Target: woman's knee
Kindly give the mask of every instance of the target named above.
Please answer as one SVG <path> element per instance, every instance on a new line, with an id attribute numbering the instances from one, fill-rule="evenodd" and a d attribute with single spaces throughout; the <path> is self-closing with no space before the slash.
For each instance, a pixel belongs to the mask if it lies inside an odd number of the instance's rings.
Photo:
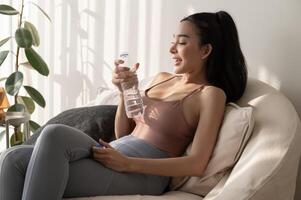
<path id="1" fill-rule="evenodd" d="M 2 170 L 5 169 L 11 169 L 16 168 L 16 169 L 20 171 L 18 172 L 25 173 L 26 169 L 28 164 L 34 147 L 30 145 L 22 146 L 24 145 L 20 146 L 15 146 L 10 148 L 3 152 L 0 156 L 0 166 Z"/>
<path id="2" fill-rule="evenodd" d="M 6 166 L 10 167 L 15 160 L 14 157 L 14 151 L 16 151 L 16 149 L 12 148 L 9 149 L 1 153 L 0 160 L 1 169 L 2 167 L 3 169 L 5 165 L 6 168 Z"/>
<path id="3" fill-rule="evenodd" d="M 56 145 L 61 143 L 61 141 L 64 141 L 69 133 L 71 128 L 65 125 L 59 124 L 51 124 L 46 126 L 45 127 L 41 133 L 41 134 L 39 137 L 40 142 L 52 143 L 56 144 Z"/>

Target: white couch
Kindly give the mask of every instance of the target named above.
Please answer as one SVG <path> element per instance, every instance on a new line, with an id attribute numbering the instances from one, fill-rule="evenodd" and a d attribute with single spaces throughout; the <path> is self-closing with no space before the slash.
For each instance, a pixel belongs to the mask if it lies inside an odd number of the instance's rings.
<path id="1" fill-rule="evenodd" d="M 298 164 L 301 150 L 301 127 L 299 117 L 290 101 L 285 96 L 275 89 L 268 85 L 255 79 L 250 78 L 244 95 L 236 104 L 243 106 L 250 105 L 254 107 L 255 126 L 251 137 L 240 158 L 234 167 L 232 171 L 227 174 L 221 180 L 204 198 L 196 195 L 180 191 L 171 191 L 159 196 L 128 195 L 122 196 L 106 196 L 79 198 L 72 198 L 68 200 L 293 200 L 295 191 L 298 168 Z"/>

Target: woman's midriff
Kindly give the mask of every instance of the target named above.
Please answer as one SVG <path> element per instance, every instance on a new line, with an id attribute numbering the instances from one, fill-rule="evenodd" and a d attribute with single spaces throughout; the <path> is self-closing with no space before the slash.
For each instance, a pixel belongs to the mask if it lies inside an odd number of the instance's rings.
<path id="1" fill-rule="evenodd" d="M 132 135 L 136 137 L 144 140 L 153 145 L 159 149 L 164 151 L 168 153 L 171 157 L 175 157 L 181 155 L 186 147 L 186 144 L 183 144 L 183 140 L 179 138 L 174 138 L 167 134 L 163 134 L 158 132 L 159 131 L 154 130 L 147 125 L 141 124 L 137 124 L 135 128 L 132 133 Z"/>

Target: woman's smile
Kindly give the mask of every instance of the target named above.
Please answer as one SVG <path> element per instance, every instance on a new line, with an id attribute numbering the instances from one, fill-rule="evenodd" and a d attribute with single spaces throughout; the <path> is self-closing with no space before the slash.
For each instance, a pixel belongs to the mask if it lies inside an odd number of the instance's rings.
<path id="1" fill-rule="evenodd" d="M 181 58 L 177 57 L 173 57 L 172 59 L 174 60 L 174 64 L 175 66 L 179 66 L 181 64 L 182 60 Z"/>

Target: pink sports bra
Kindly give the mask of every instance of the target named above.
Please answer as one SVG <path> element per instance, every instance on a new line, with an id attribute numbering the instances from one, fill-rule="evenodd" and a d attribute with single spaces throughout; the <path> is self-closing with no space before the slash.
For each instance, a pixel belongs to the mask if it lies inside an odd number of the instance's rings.
<path id="1" fill-rule="evenodd" d="M 134 119 L 136 123 L 136 127 L 132 133 L 133 136 L 143 139 L 148 142 L 160 149 L 169 153 L 171 157 L 178 156 L 183 154 L 185 150 L 192 140 L 194 136 L 195 129 L 189 125 L 184 117 L 183 110 L 183 102 L 186 98 L 203 89 L 204 85 L 202 85 L 188 94 L 180 100 L 168 101 L 157 100 L 149 97 L 147 94 L 148 91 L 158 85 L 168 81 L 172 79 L 177 76 L 174 76 L 158 83 L 145 90 L 144 94 L 142 94 L 143 101 L 145 107 L 143 116 L 139 119 Z"/>

